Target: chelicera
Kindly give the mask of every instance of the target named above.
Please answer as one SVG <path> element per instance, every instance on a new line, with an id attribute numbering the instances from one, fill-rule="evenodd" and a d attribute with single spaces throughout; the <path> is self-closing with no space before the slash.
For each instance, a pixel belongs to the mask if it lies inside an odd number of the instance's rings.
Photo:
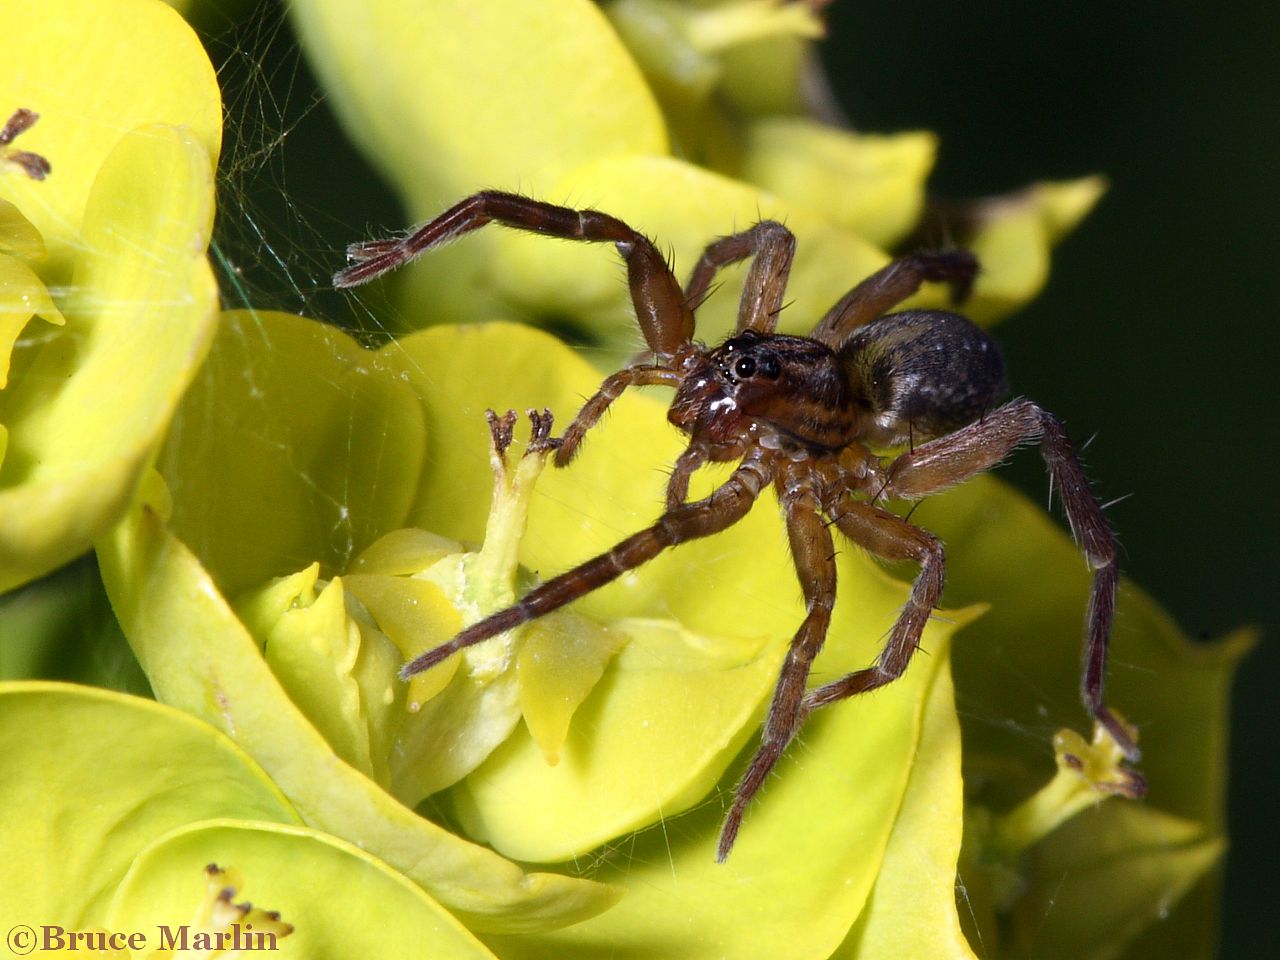
<path id="1" fill-rule="evenodd" d="M 708 245 L 683 288 L 652 242 L 619 219 L 597 211 L 566 208 L 503 192 L 476 193 L 404 238 L 354 244 L 347 253 L 352 264 L 334 277 L 336 287 L 359 285 L 406 263 L 423 252 L 491 222 L 560 238 L 613 243 L 626 264 L 630 293 L 648 353 L 605 380 L 560 438 L 554 462 L 565 467 L 614 399 L 632 385 L 665 385 L 676 390 L 667 418 L 690 438 L 666 486 L 666 510 L 654 523 L 609 550 L 539 585 L 516 604 L 481 620 L 403 667 L 404 679 L 430 668 L 456 652 L 556 610 L 682 542 L 719 533 L 743 518 L 766 488 L 773 485 L 783 513 L 807 612 L 786 654 L 757 750 L 738 786 L 719 839 L 718 860 L 730 853 L 747 806 L 809 714 L 815 709 L 886 685 L 903 674 L 944 589 L 944 547 L 935 536 L 881 506 L 884 500 L 919 500 L 994 467 L 1023 442 L 1038 441 L 1073 534 L 1093 572 L 1085 629 L 1081 692 L 1085 707 L 1132 761 L 1140 757 L 1134 737 L 1104 702 L 1105 667 L 1118 583 L 1116 542 L 1060 420 L 1026 398 L 997 405 L 1006 388 L 1003 361 L 991 337 L 964 317 L 940 309 L 889 312 L 927 281 L 948 283 L 957 302 L 966 296 L 979 267 L 967 251 L 916 253 L 893 262 L 858 284 L 821 318 L 807 338 L 774 332 L 797 242 L 786 226 L 768 219 Z M 920 567 L 905 605 L 878 658 L 864 669 L 808 690 L 809 670 L 826 637 L 837 592 L 832 527 L 866 551 L 888 561 L 913 561 Z M 695 315 L 720 267 L 751 258 L 734 334 L 716 347 L 695 341 Z M 704 499 L 688 501 L 690 477 L 705 463 L 738 462 L 730 478 Z M 909 447 L 894 457 L 876 452 Z"/>

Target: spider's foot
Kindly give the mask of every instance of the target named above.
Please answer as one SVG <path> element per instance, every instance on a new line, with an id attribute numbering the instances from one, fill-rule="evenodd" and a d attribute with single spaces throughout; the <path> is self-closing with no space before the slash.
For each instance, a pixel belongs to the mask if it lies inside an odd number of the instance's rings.
<path id="1" fill-rule="evenodd" d="M 1100 707 L 1094 712 L 1095 728 L 1094 742 L 1098 743 L 1104 730 L 1106 734 L 1119 750 L 1127 761 L 1134 763 L 1141 761 L 1142 753 L 1137 744 L 1137 730 L 1114 711 L 1106 707 Z"/>
<path id="2" fill-rule="evenodd" d="M 402 666 L 398 673 L 399 678 L 404 681 L 409 681 L 415 676 L 428 670 L 457 652 L 458 648 L 452 641 L 427 651 Z"/>
<path id="3" fill-rule="evenodd" d="M 936 282 L 946 283 L 950 289 L 952 306 L 959 306 L 967 301 L 980 270 L 979 261 L 972 252 L 962 249 L 953 249 L 938 252 L 930 255 L 929 268 L 926 272 L 927 279 Z"/>
<path id="4" fill-rule="evenodd" d="M 346 247 L 346 256 L 349 263 L 360 263 L 395 252 L 400 246 L 402 241 L 398 238 L 388 238 L 384 239 L 354 242 Z"/>

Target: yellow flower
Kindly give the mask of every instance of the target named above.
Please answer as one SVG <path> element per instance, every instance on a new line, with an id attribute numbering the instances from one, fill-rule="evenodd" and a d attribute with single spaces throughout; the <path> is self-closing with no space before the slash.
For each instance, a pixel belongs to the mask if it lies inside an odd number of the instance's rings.
<path id="1" fill-rule="evenodd" d="M 306 957 L 343 955 L 354 943 L 379 958 L 420 957 L 424 949 L 450 960 L 492 960 L 492 955 L 455 919 L 415 885 L 355 845 L 304 825 L 297 811 L 256 763 L 224 734 L 172 707 L 91 687 L 25 682 L 0 684 L 0 797 L 10 818 L 0 833 L 0 914 L 13 954 L 60 955 L 74 951 L 116 957 L 249 957 L 276 953 Z"/>
<path id="2" fill-rule="evenodd" d="M 0 591 L 30 581 L 86 551 L 124 512 L 180 398 L 206 351 L 216 317 L 216 288 L 204 255 L 213 216 L 213 170 L 220 141 L 220 102 L 214 75 L 194 36 L 172 9 L 144 0 L 115 3 L 68 0 L 54 12 L 42 5 L 6 2 L 2 5 L 0 113 L 30 109 L 40 120 L 21 136 L 21 148 L 47 159 L 52 172 L 38 181 L 10 163 L 0 164 L 0 225 L 9 253 L 0 264 L 0 364 L 9 373 L 0 397 L 0 437 L 8 436 L 0 471 Z M 66 325 L 29 327 L 32 314 Z"/>

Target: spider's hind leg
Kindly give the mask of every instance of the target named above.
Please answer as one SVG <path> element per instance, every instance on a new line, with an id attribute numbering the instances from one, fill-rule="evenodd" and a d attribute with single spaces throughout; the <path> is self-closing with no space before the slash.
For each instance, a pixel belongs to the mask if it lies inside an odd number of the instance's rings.
<path id="1" fill-rule="evenodd" d="M 935 536 L 877 506 L 845 498 L 834 518 L 836 525 L 845 536 L 877 557 L 890 561 L 914 561 L 921 566 L 907 601 L 881 653 L 873 665 L 811 691 L 805 698 L 806 709 L 813 709 L 884 686 L 902 675 L 916 650 L 929 617 L 940 602 L 945 582 L 945 554 L 941 543 Z"/>
<path id="2" fill-rule="evenodd" d="M 1093 575 L 1085 626 L 1081 697 L 1091 716 L 1109 732 L 1131 762 L 1140 759 L 1140 751 L 1125 724 L 1106 706 L 1104 696 L 1107 656 L 1119 580 L 1116 541 L 1060 420 L 1026 398 L 1015 400 L 990 413 L 981 420 L 918 447 L 893 461 L 884 494 L 891 498 L 918 499 L 942 491 L 997 465 L 1021 443 L 1038 440 L 1054 489 L 1059 492 L 1073 537 L 1083 552 Z"/>

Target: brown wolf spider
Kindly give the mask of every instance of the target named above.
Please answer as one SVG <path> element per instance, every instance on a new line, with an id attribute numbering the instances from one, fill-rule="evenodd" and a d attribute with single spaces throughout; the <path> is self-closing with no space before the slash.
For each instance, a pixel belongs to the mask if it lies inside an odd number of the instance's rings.
<path id="1" fill-rule="evenodd" d="M 1027 398 L 993 406 L 1005 389 L 1003 360 L 989 335 L 956 313 L 934 310 L 889 311 L 928 281 L 949 283 L 956 301 L 964 299 L 979 268 L 975 257 L 961 250 L 912 254 L 889 264 L 854 287 L 803 337 L 775 333 L 795 248 L 795 237 L 780 223 L 766 220 L 708 245 L 684 289 L 651 241 L 613 216 L 592 210 L 574 210 L 503 192 L 485 191 L 471 196 L 406 237 L 353 244 L 347 252 L 351 265 L 333 277 L 337 288 L 364 283 L 412 260 L 423 252 L 491 222 L 560 238 L 613 243 L 626 263 L 630 294 L 649 353 L 603 381 L 559 440 L 555 465 L 568 465 L 587 432 L 628 385 L 666 385 L 676 391 L 667 419 L 691 438 L 670 476 L 663 516 L 607 552 L 539 585 L 513 606 L 487 617 L 404 666 L 403 679 L 426 670 L 460 650 L 538 618 L 610 582 L 672 546 L 722 531 L 743 518 L 770 483 L 780 500 L 807 612 L 789 648 L 764 725 L 761 744 L 740 782 L 721 832 L 716 859 L 727 859 L 748 804 L 812 710 L 884 685 L 902 675 L 944 590 L 944 552 L 938 538 L 878 505 L 882 499 L 917 500 L 993 468 L 1022 443 L 1038 439 L 1053 485 L 1059 490 L 1072 532 L 1094 573 L 1086 621 L 1081 691 L 1084 705 L 1134 762 L 1140 757 L 1132 734 L 1104 703 L 1105 665 L 1118 581 L 1115 541 L 1061 422 Z M 915 561 L 920 567 L 909 598 L 874 664 L 807 692 L 809 669 L 825 640 L 837 591 L 832 524 L 852 542 L 888 561 Z M 733 335 L 712 349 L 694 340 L 695 315 L 720 267 L 752 258 Z M 704 463 L 740 461 L 729 479 L 703 500 L 686 502 L 690 477 Z M 911 443 L 908 451 L 887 459 L 874 452 Z"/>

